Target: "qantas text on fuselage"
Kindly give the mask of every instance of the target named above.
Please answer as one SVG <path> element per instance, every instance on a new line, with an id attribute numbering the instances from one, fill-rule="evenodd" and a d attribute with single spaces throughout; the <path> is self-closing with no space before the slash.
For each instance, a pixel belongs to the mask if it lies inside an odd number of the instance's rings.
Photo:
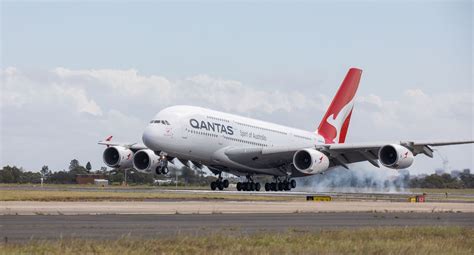
<path id="1" fill-rule="evenodd" d="M 297 185 L 293 178 L 319 174 L 338 166 L 348 168 L 348 164 L 366 161 L 379 168 L 380 164 L 386 167 L 396 169 L 407 168 L 412 164 L 416 155 L 421 154 L 433 157 L 433 146 L 473 143 L 472 140 L 429 142 L 406 141 L 390 143 L 385 142 L 353 143 L 345 143 L 347 133 L 354 106 L 356 92 L 361 78 L 362 70 L 351 67 L 316 130 L 317 131 L 307 131 L 199 107 L 180 105 L 166 108 L 159 112 L 150 122 L 142 136 L 143 144 L 111 142 L 111 136 L 98 144 L 108 145 L 103 154 L 103 160 L 111 168 L 133 168 L 138 171 L 153 174 L 168 174 L 168 162 L 179 161 L 188 166 L 192 164 L 200 168 L 207 167 L 218 176 L 217 180 L 211 183 L 211 188 L 221 190 L 229 187 L 229 182 L 220 176 L 223 171 L 239 176 L 247 176 L 247 181 L 237 184 L 237 190 L 261 190 L 261 185 L 252 178 L 258 175 L 269 175 L 275 177 L 273 182 L 265 183 L 264 187 L 266 191 L 290 190 Z"/>

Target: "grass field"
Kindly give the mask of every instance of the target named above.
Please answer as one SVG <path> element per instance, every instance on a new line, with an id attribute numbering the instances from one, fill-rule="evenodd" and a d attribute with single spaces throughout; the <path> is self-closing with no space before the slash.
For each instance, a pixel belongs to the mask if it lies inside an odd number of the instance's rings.
<path id="1" fill-rule="evenodd" d="M 136 190 L 134 189 L 152 190 L 156 189 L 157 190 L 163 189 L 172 190 L 176 189 L 181 190 L 190 190 L 188 189 L 197 190 L 209 190 L 209 186 L 197 186 L 193 185 L 185 186 L 178 186 L 170 185 L 166 186 L 148 185 L 141 184 L 143 185 L 131 185 L 127 186 L 119 185 L 109 185 L 104 188 L 108 190 L 125 189 Z M 89 189 L 93 190 L 98 188 L 98 186 L 91 184 L 44 184 L 43 187 L 46 188 L 72 189 L 78 189 L 76 188 L 85 189 Z M 42 186 L 39 184 L 32 184 L 28 183 L 22 184 L 12 184 L 0 183 L 0 188 L 37 188 Z"/>
<path id="2" fill-rule="evenodd" d="M 292 197 L 270 196 L 248 195 L 231 194 L 209 193 L 202 194 L 198 193 L 178 193 L 142 192 L 118 192 L 103 190 L 105 191 L 82 191 L 60 190 L 0 190 L 0 201 L 140 201 L 153 199 L 184 200 L 217 200 L 230 199 L 236 201 L 279 201 L 304 200 L 303 197 Z"/>
<path id="3" fill-rule="evenodd" d="M 33 241 L 18 244 L 8 243 L 0 243 L 0 254 L 474 254 L 474 229 L 455 227 L 405 227 L 399 228 L 386 227 L 382 228 L 374 228 L 342 230 L 325 230 L 318 232 L 305 232 L 291 231 L 273 234 L 266 233 L 247 235 L 182 236 L 159 239 L 136 239 L 125 237 L 118 240 L 84 240 L 74 239 L 51 241 Z"/>
<path id="4" fill-rule="evenodd" d="M 70 184 L 66 185 L 50 184 L 40 187 L 39 185 L 25 184 L 0 184 L 0 201 L 140 201 L 154 199 L 167 200 L 221 200 L 226 199 L 240 201 L 301 201 L 306 198 L 300 195 L 290 196 L 266 196 L 262 194 L 255 193 L 251 194 L 238 194 L 213 192 L 207 193 L 199 193 L 173 192 L 174 187 L 161 187 L 145 185 L 135 186 L 116 186 L 112 185 L 101 188 L 94 185 L 84 185 Z M 417 194 L 426 193 L 428 201 L 470 201 L 474 200 L 474 189 L 411 189 L 406 192 L 412 192 Z M 336 200 L 366 199 L 370 200 L 377 199 L 397 199 L 396 193 L 384 195 L 364 195 L 364 192 L 357 196 L 350 194 L 346 195 L 342 194 L 332 197 Z M 208 191 L 208 187 L 200 187 L 188 186 L 186 187 L 178 187 L 178 190 L 187 189 L 200 190 L 204 189 Z M 408 199 L 408 195 L 406 195 L 406 199 L 402 196 L 397 196 L 404 201 Z M 166 192 L 160 191 L 164 189 L 171 190 Z M 445 195 L 446 191 L 448 194 L 447 198 Z"/>

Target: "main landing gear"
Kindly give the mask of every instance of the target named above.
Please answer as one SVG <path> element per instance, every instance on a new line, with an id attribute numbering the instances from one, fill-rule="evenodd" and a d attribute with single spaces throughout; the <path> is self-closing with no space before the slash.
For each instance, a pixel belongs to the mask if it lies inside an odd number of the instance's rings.
<path id="1" fill-rule="evenodd" d="M 156 169 L 156 174 L 164 174 L 164 175 L 168 174 L 169 171 L 168 166 L 168 161 L 165 155 L 161 155 L 160 158 L 159 164 Z"/>
<path id="2" fill-rule="evenodd" d="M 247 174 L 247 181 L 245 182 L 238 182 L 236 187 L 238 191 L 260 191 L 261 187 L 260 183 L 258 182 L 254 182 L 249 174 L 248 176 Z"/>
<path id="3" fill-rule="evenodd" d="M 275 182 L 265 184 L 265 191 L 290 191 L 291 189 L 296 187 L 296 181 L 288 178 L 283 181 L 280 181 L 278 177 L 275 177 Z"/>
<path id="4" fill-rule="evenodd" d="M 211 182 L 210 186 L 212 190 L 216 190 L 217 189 L 222 190 L 229 187 L 229 182 L 226 178 L 224 181 L 222 177 L 220 172 L 218 178 L 216 181 Z"/>

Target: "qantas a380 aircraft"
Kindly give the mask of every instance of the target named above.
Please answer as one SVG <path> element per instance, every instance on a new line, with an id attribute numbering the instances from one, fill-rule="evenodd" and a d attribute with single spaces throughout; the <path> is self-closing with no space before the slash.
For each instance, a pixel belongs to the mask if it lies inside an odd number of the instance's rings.
<path id="1" fill-rule="evenodd" d="M 275 191 L 290 190 L 296 187 L 295 177 L 303 177 L 322 173 L 336 167 L 340 166 L 348 169 L 348 164 L 366 161 L 377 167 L 381 164 L 386 167 L 394 169 L 402 169 L 411 166 L 415 156 L 421 153 L 433 158 L 433 146 L 473 143 L 473 141 L 423 142 L 408 141 L 392 143 L 345 143 L 354 104 L 355 95 L 360 81 L 362 70 L 351 67 L 316 131 L 311 132 L 194 106 L 173 106 L 162 110 L 150 122 L 142 136 L 143 144 L 127 144 L 111 142 L 111 137 L 98 143 L 107 146 L 103 154 L 103 159 L 106 165 L 113 168 L 132 168 L 145 173 L 168 174 L 167 163 L 178 160 L 189 167 L 191 163 L 200 168 L 205 166 L 218 176 L 217 180 L 211 183 L 211 190 L 223 190 L 229 186 L 229 181 L 222 178 L 221 173 L 226 172 L 239 176 L 247 176 L 247 182 L 237 183 L 237 189 L 247 191 L 259 191 L 261 187 L 260 183 L 254 181 L 252 177 L 258 175 L 272 175 L 275 181 L 264 185 L 266 191 Z"/>

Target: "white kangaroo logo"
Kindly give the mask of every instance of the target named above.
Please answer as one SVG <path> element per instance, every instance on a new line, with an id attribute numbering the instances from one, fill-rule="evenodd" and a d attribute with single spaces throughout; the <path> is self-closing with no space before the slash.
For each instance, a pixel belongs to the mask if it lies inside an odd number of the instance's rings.
<path id="1" fill-rule="evenodd" d="M 339 142 L 340 133 L 340 129 L 341 129 L 344 122 L 351 111 L 352 111 L 355 99 L 354 98 L 344 106 L 340 111 L 336 118 L 335 115 L 337 113 L 334 113 L 327 118 L 326 121 L 329 125 L 333 126 L 336 130 L 336 136 L 333 140 L 334 144 Z"/>

